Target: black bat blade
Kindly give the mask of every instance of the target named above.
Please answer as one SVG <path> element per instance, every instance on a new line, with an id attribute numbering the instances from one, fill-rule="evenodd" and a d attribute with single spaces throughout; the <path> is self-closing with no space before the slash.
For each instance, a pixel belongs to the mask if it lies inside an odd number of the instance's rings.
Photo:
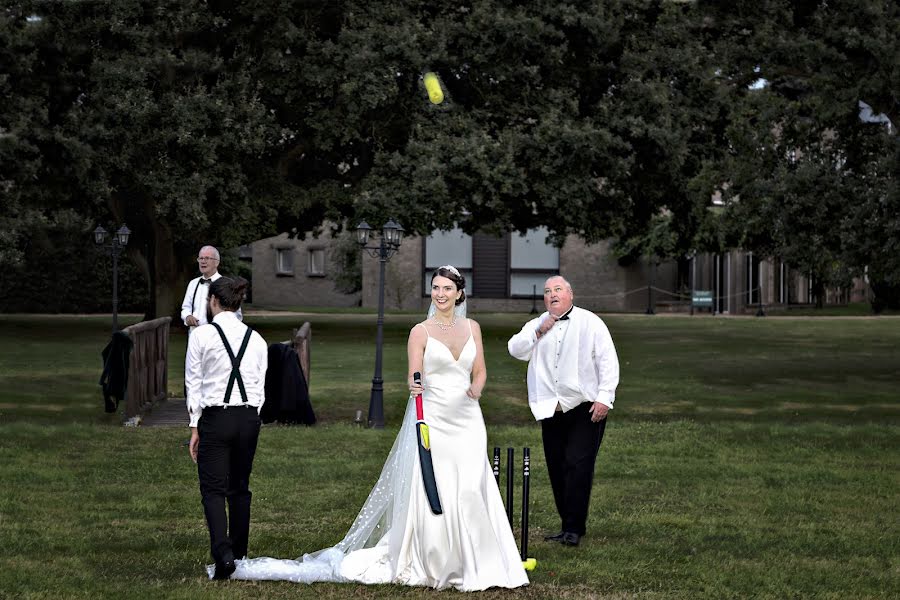
<path id="1" fill-rule="evenodd" d="M 418 440 L 418 449 L 424 487 L 430 505 L 431 511 L 435 514 L 442 514 L 442 508 L 437 488 L 434 471 L 433 463 L 428 442 L 428 433 L 427 426 L 423 423 L 418 423 L 416 428 Z"/>

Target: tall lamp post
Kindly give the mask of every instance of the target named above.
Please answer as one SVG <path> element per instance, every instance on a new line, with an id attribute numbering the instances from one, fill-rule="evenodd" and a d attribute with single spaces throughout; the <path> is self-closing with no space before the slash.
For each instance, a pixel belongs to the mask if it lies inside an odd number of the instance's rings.
<path id="1" fill-rule="evenodd" d="M 655 274 L 656 266 L 651 260 L 650 256 L 648 254 L 648 275 L 647 298 L 647 306 L 645 314 L 649 315 L 653 315 L 655 314 L 652 301 L 652 290 L 654 279 L 653 275 Z"/>
<path id="2" fill-rule="evenodd" d="M 377 429 L 384 429 L 382 361 L 385 271 L 386 264 L 399 249 L 404 231 L 399 224 L 390 219 L 382 226 L 382 233 L 378 245 L 370 246 L 368 244 L 372 228 L 363 220 L 357 227 L 357 240 L 362 249 L 366 251 L 370 256 L 379 258 L 380 266 L 378 301 L 378 311 L 376 341 L 376 359 L 368 412 L 368 426 Z"/>
<path id="3" fill-rule="evenodd" d="M 113 264 L 113 298 L 112 302 L 113 312 L 113 317 L 112 330 L 114 334 L 118 329 L 118 320 L 117 316 L 118 308 L 118 257 L 127 245 L 131 232 L 124 223 L 117 232 L 112 237 L 109 243 L 106 242 L 108 233 L 102 226 L 98 226 L 93 233 L 95 243 L 107 253 L 112 256 Z"/>

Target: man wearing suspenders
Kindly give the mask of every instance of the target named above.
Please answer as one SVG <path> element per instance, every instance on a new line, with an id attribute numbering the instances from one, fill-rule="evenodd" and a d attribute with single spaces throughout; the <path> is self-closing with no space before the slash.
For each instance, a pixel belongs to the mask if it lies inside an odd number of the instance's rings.
<path id="1" fill-rule="evenodd" d="M 210 535 L 211 553 L 215 563 L 213 579 L 227 579 L 235 570 L 235 560 L 247 556 L 251 496 L 249 480 L 261 424 L 259 412 L 265 400 L 264 385 L 267 366 L 267 344 L 259 334 L 243 324 L 236 316 L 248 286 L 246 279 L 221 277 L 209 284 L 209 307 L 212 318 L 211 323 L 197 327 L 189 337 L 186 355 L 185 383 L 191 431 L 189 453 L 197 465 L 203 507 Z"/>

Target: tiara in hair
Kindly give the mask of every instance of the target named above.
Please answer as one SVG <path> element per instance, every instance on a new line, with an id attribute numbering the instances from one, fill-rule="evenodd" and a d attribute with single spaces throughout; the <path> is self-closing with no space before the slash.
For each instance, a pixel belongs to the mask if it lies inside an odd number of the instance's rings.
<path id="1" fill-rule="evenodd" d="M 454 266 L 450 265 L 445 265 L 438 268 L 442 269 L 450 271 L 458 277 L 462 277 L 460 273 Z"/>

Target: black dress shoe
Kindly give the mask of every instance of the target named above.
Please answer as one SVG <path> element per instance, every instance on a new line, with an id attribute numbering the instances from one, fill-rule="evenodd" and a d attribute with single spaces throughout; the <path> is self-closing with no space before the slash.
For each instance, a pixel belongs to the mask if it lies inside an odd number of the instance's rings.
<path id="1" fill-rule="evenodd" d="M 565 536 L 565 532 L 561 531 L 559 533 L 552 535 L 548 535 L 544 537 L 544 540 L 547 541 L 561 542 Z"/>
<path id="2" fill-rule="evenodd" d="M 578 546 L 580 542 L 581 535 L 575 533 L 569 532 L 565 532 L 561 540 L 561 544 L 568 546 Z"/>
<path id="3" fill-rule="evenodd" d="M 234 560 L 230 560 L 220 563 L 216 563 L 215 571 L 213 577 L 214 580 L 224 580 L 230 578 L 236 569 L 236 566 Z"/>

